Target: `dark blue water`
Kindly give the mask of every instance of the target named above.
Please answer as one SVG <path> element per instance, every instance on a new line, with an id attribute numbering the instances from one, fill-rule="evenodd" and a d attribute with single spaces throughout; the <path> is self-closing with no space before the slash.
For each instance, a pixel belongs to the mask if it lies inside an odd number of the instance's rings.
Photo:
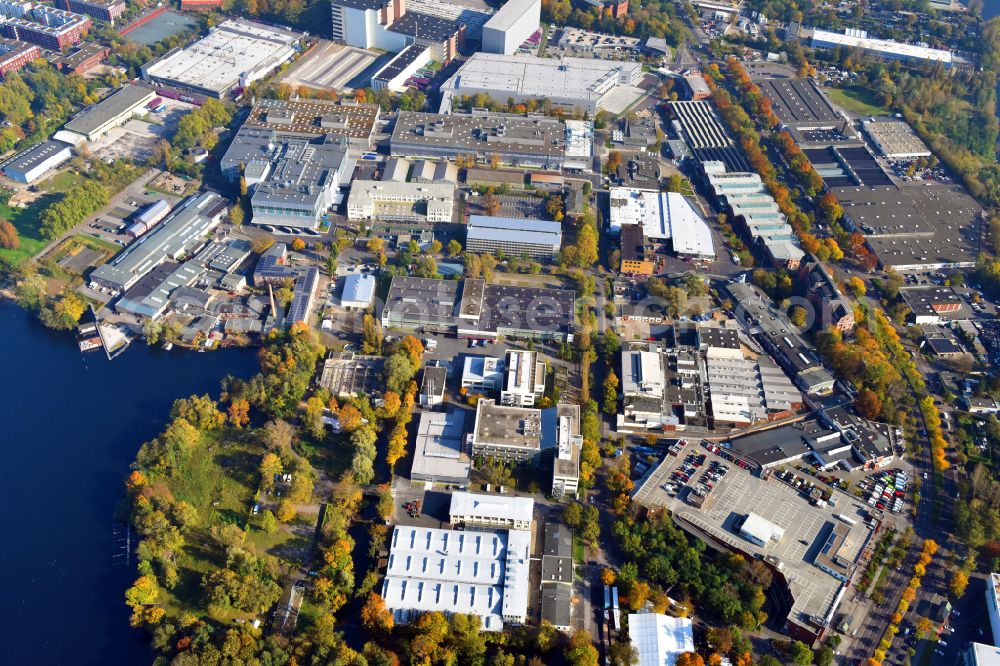
<path id="1" fill-rule="evenodd" d="M 0 593 L 0 664 L 131 665 L 151 663 L 153 656 L 142 633 L 130 629 L 122 595 L 135 576 L 134 567 L 112 566 L 114 513 L 122 495 L 122 481 L 140 444 L 161 431 L 174 398 L 195 393 L 218 393 L 219 380 L 229 373 L 246 377 L 257 371 L 253 351 L 239 350 L 210 353 L 166 352 L 137 343 L 111 363 L 101 352 L 81 355 L 71 335 L 49 332 L 14 305 L 0 301 L 0 443 L 0 579 L 3 583 Z"/>

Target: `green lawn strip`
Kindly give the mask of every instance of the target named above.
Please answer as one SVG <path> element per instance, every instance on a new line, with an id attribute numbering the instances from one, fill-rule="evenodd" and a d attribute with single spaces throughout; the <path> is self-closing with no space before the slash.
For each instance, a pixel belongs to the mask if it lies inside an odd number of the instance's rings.
<path id="1" fill-rule="evenodd" d="M 849 112 L 861 115 L 878 115 L 885 114 L 890 111 L 879 104 L 871 92 L 855 88 L 829 88 L 827 91 L 832 101 Z"/>
<path id="2" fill-rule="evenodd" d="M 46 195 L 24 208 L 13 208 L 5 204 L 0 203 L 0 220 L 6 220 L 11 222 L 17 230 L 21 245 L 16 250 L 6 249 L 0 249 L 0 257 L 15 265 L 19 264 L 37 254 L 44 248 L 48 241 L 41 236 L 40 219 L 42 212 L 54 198 Z"/>

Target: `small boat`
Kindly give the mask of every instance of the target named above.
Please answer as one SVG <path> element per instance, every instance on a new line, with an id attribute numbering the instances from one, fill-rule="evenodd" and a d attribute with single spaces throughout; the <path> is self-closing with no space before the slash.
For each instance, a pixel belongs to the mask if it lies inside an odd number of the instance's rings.
<path id="1" fill-rule="evenodd" d="M 173 347 L 173 343 L 171 342 L 165 342 L 162 348 L 166 351 L 170 351 Z"/>

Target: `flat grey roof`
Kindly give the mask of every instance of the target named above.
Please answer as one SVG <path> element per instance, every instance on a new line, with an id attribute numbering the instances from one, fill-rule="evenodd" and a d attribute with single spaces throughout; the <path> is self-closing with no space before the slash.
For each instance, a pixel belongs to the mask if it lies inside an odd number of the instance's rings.
<path id="1" fill-rule="evenodd" d="M 154 90 L 126 83 L 121 89 L 97 103 L 85 109 L 64 125 L 65 129 L 72 131 L 85 136 L 89 135 L 113 119 L 144 103 L 155 96 Z"/>
<path id="2" fill-rule="evenodd" d="M 15 170 L 23 173 L 29 171 L 49 159 L 55 154 L 71 148 L 71 144 L 56 140 L 48 140 L 24 150 L 10 158 L 0 166 L 3 170 L 10 169 Z"/>
<path id="3" fill-rule="evenodd" d="M 392 155 L 417 156 L 421 147 L 497 153 L 528 152 L 544 156 L 564 156 L 566 152 L 566 128 L 563 122 L 555 118 L 501 114 L 478 115 L 442 114 L 400 111 L 390 139 Z"/>
<path id="4" fill-rule="evenodd" d="M 476 215 L 470 215 L 467 227 L 467 239 L 494 240 L 500 242 L 512 242 L 550 246 L 558 250 L 562 240 L 561 224 L 557 222 L 535 219 L 525 219 Z"/>

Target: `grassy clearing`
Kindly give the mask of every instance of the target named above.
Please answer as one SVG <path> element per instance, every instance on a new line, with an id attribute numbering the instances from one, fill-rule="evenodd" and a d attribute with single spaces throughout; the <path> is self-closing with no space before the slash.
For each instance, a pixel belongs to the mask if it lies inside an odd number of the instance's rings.
<path id="1" fill-rule="evenodd" d="M 40 188 L 47 192 L 54 193 L 65 193 L 77 185 L 82 184 L 86 179 L 81 175 L 71 170 L 66 170 L 55 175 L 44 182 Z"/>
<path id="2" fill-rule="evenodd" d="M 245 527 L 255 492 L 259 482 L 260 446 L 245 442 L 228 440 L 221 436 L 212 435 L 206 435 L 211 441 L 207 443 L 208 454 L 196 456 L 186 465 L 184 475 L 173 480 L 170 485 L 176 499 L 185 501 L 195 507 L 205 528 L 226 522 Z"/>
<path id="3" fill-rule="evenodd" d="M 869 91 L 856 88 L 828 88 L 827 92 L 832 101 L 849 112 L 859 115 L 879 115 L 889 113 L 888 109 L 880 105 L 874 94 Z"/>
<path id="4" fill-rule="evenodd" d="M 42 211 L 50 204 L 54 197 L 46 196 L 37 200 L 26 208 L 12 208 L 4 204 L 0 204 L 0 219 L 10 221 L 17 230 L 21 245 L 16 250 L 0 249 L 0 258 L 14 265 L 18 265 L 24 261 L 33 257 L 43 249 L 48 242 L 42 237 L 40 219 Z"/>
<path id="5" fill-rule="evenodd" d="M 574 535 L 573 548 L 573 555 L 574 561 L 578 564 L 583 564 L 585 557 L 585 549 L 583 541 L 581 540 L 579 536 Z"/>

